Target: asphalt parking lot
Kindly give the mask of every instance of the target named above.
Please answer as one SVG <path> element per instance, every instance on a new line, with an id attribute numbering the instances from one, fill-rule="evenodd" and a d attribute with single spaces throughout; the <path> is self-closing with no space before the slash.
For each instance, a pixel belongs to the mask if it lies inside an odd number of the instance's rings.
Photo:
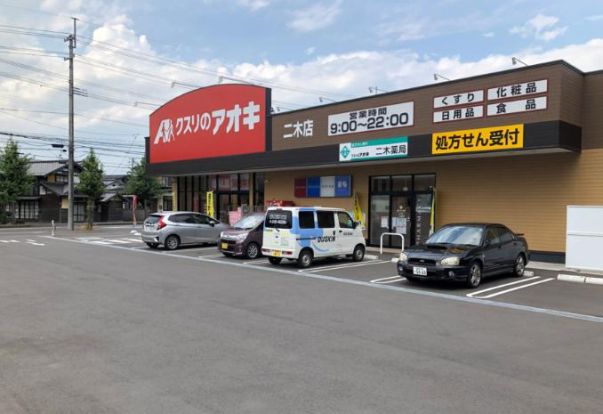
<path id="1" fill-rule="evenodd" d="M 379 256 L 373 252 L 368 252 L 366 261 L 356 263 L 346 259 L 330 259 L 317 261 L 308 269 L 300 270 L 293 261 L 284 260 L 279 266 L 271 265 L 266 258 L 247 260 L 240 258 L 225 257 L 217 249 L 215 245 L 191 246 L 174 251 L 156 250 L 151 249 L 141 242 L 138 229 L 127 226 L 97 227 L 93 234 L 65 235 L 59 233 L 58 237 L 65 237 L 70 240 L 95 245 L 145 251 L 154 254 L 163 254 L 244 267 L 273 270 L 278 269 L 304 276 L 319 278 L 323 277 L 360 282 L 420 292 L 450 295 L 506 303 L 589 316 L 603 317 L 603 286 L 570 283 L 557 280 L 558 272 L 527 267 L 526 276 L 519 279 L 504 275 L 484 279 L 478 290 L 467 289 L 462 283 L 446 282 L 431 282 L 413 283 L 397 275 L 395 264 L 391 262 L 392 255 Z M 42 236 L 41 240 L 48 239 L 48 232 L 38 231 Z"/>
<path id="2" fill-rule="evenodd" d="M 410 284 L 397 278 L 393 262 L 375 257 L 360 263 L 330 260 L 301 271 L 292 262 L 272 267 L 265 258 L 252 261 L 224 257 L 212 246 L 186 248 L 173 252 L 149 249 L 138 240 L 137 230 L 127 227 L 99 227 L 93 232 L 68 233 L 59 229 L 53 238 L 47 229 L 0 230 L 0 258 L 4 270 L 0 275 L 0 413 L 26 413 L 105 412 L 109 413 L 356 412 L 478 413 L 539 412 L 596 412 L 601 408 L 600 377 L 603 359 L 597 350 L 603 348 L 603 287 L 556 281 L 552 272 L 533 270 L 534 274 L 520 279 L 496 278 L 471 291 L 455 284 Z"/>

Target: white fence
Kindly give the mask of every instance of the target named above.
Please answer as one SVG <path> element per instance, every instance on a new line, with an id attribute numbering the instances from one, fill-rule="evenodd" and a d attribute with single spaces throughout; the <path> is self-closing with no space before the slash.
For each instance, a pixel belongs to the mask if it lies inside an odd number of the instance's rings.
<path id="1" fill-rule="evenodd" d="M 603 206 L 567 206 L 566 254 L 566 267 L 575 269 L 603 271 Z"/>

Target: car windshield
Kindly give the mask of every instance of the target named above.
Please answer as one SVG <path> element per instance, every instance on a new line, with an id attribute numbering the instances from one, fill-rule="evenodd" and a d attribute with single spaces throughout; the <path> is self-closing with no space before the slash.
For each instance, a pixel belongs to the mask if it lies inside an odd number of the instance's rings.
<path id="1" fill-rule="evenodd" d="M 476 226 L 448 226 L 440 229 L 436 232 L 427 240 L 426 244 L 452 244 L 476 246 L 480 245 L 484 228 Z"/>
<path id="2" fill-rule="evenodd" d="M 249 230 L 253 229 L 259 225 L 263 220 L 263 215 L 251 215 L 244 217 L 233 225 L 234 229 L 241 230 Z"/>

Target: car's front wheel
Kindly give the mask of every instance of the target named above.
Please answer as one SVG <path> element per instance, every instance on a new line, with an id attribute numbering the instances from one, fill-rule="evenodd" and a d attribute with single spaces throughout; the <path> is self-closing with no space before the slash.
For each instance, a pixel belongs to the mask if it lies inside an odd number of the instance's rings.
<path id="1" fill-rule="evenodd" d="M 252 242 L 247 245 L 246 251 L 245 249 L 245 254 L 248 259 L 253 259 L 251 260 L 258 258 L 260 254 L 260 249 L 257 243 Z"/>
<path id="2" fill-rule="evenodd" d="M 302 268 L 306 268 L 310 266 L 312 264 L 313 256 L 311 251 L 309 250 L 303 250 L 300 254 L 297 261 L 298 265 L 298 267 Z"/>
<path id="3" fill-rule="evenodd" d="M 164 243 L 164 246 L 166 250 L 177 250 L 180 245 L 180 240 L 178 236 L 174 235 L 169 235 L 166 239 Z"/>
<path id="4" fill-rule="evenodd" d="M 526 263 L 526 262 L 525 258 L 523 254 L 521 254 L 516 258 L 513 271 L 513 275 L 517 277 L 522 277 L 525 271 Z"/>
<path id="5" fill-rule="evenodd" d="M 359 244 L 354 249 L 352 257 L 353 261 L 359 262 L 363 260 L 365 255 L 365 249 L 363 245 Z"/>
<path id="6" fill-rule="evenodd" d="M 482 268 L 480 262 L 473 262 L 470 267 L 469 272 L 466 283 L 469 288 L 477 288 L 481 282 L 482 276 Z"/>

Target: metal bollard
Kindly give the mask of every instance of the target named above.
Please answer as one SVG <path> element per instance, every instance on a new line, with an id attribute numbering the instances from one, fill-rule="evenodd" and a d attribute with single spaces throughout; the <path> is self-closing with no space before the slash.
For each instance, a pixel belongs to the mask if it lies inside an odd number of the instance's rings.
<path id="1" fill-rule="evenodd" d="M 51 220 L 51 236 L 54 237 L 55 235 L 56 228 L 55 221 L 53 220 Z"/>

